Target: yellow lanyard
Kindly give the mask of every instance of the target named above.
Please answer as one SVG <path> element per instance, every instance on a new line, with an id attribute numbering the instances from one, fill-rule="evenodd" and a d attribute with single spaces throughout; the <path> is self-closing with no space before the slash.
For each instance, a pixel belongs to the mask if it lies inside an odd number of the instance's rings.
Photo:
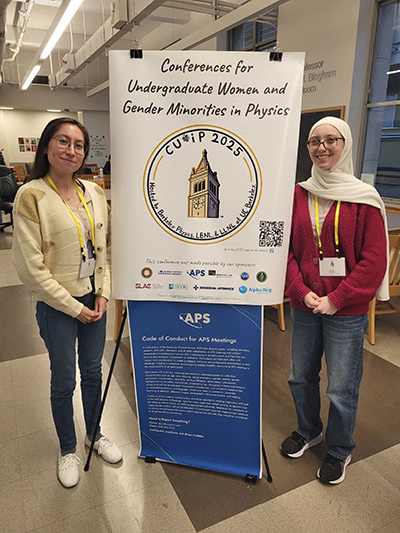
<path id="1" fill-rule="evenodd" d="M 67 203 L 62 196 L 57 187 L 49 175 L 46 176 L 48 181 L 53 188 L 60 197 L 70 212 L 76 224 L 78 231 L 80 245 L 83 261 L 87 260 L 86 259 L 84 252 L 83 240 L 80 225 L 78 220 L 68 204 Z M 94 259 L 95 257 L 95 252 L 94 229 L 94 223 L 86 202 L 83 196 L 80 191 L 78 186 L 74 180 L 75 186 L 77 190 L 78 195 L 83 204 L 89 219 L 91 227 L 92 238 L 93 254 Z"/>
<path id="2" fill-rule="evenodd" d="M 341 201 L 337 201 L 335 216 L 334 231 L 335 250 L 338 257 L 340 257 L 339 242 L 338 225 L 339 227 L 339 216 Z M 316 228 L 318 240 L 318 246 L 319 256 L 322 261 L 323 258 L 322 245 L 320 237 L 319 216 L 318 199 L 315 195 L 315 214 Z"/>

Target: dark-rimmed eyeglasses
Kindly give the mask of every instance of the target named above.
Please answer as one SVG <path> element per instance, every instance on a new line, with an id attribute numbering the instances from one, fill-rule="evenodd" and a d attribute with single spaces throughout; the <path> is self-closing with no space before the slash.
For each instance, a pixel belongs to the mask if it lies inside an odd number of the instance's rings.
<path id="1" fill-rule="evenodd" d="M 62 135 L 58 135 L 53 137 L 55 139 L 57 147 L 60 149 L 65 150 L 69 149 L 72 143 L 69 137 Z M 80 155 L 84 154 L 85 150 L 85 144 L 79 141 L 78 141 L 74 143 L 73 144 L 75 152 L 76 153 Z"/>
<path id="2" fill-rule="evenodd" d="M 318 150 L 321 144 L 323 145 L 326 150 L 330 150 L 335 149 L 339 140 L 343 140 L 344 142 L 344 138 L 340 137 L 336 137 L 330 136 L 323 141 L 322 141 L 315 139 L 310 139 L 307 143 L 308 149 L 312 152 L 314 152 Z"/>

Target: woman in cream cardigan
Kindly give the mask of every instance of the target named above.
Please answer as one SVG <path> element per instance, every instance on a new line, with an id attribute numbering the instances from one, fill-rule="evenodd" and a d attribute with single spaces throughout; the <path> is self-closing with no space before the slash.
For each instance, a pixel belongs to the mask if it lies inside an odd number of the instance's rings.
<path id="1" fill-rule="evenodd" d="M 337 484 L 344 480 L 346 467 L 350 462 L 355 443 L 352 437 L 356 416 L 359 391 L 363 368 L 363 340 L 366 329 L 369 303 L 375 296 L 383 300 L 388 299 L 387 263 L 387 230 L 384 204 L 374 187 L 363 183 L 353 175 L 352 150 L 352 138 L 349 126 L 343 121 L 334 117 L 326 117 L 312 126 L 307 144 L 313 165 L 311 178 L 297 185 L 295 190 L 290 247 L 289 251 L 285 293 L 290 297 L 292 316 L 291 369 L 289 384 L 296 410 L 298 427 L 281 445 L 282 454 L 297 459 L 309 448 L 319 444 L 323 438 L 320 414 L 320 395 L 319 386 L 322 354 L 326 357 L 328 380 L 327 396 L 330 400 L 328 422 L 325 433 L 327 456 L 316 476 L 326 483 Z"/>
<path id="2" fill-rule="evenodd" d="M 44 130 L 37 148 L 34 167 L 29 182 L 18 191 L 14 204 L 14 225 L 13 258 L 20 280 L 30 288 L 37 300 L 36 318 L 49 354 L 51 371 L 51 407 L 60 445 L 58 465 L 58 478 L 63 486 L 72 487 L 79 482 L 79 459 L 76 453 L 76 437 L 73 416 L 73 394 L 75 389 L 76 359 L 76 340 L 81 380 L 82 399 L 86 428 L 85 445 L 90 447 L 101 403 L 101 362 L 105 341 L 107 302 L 110 296 L 110 265 L 109 218 L 107 202 L 103 190 L 93 183 L 80 181 L 76 176 L 84 164 L 89 151 L 89 136 L 85 127 L 76 120 L 64 117 L 50 121 Z M 98 431 L 93 449 L 105 460 L 114 464 L 123 458 L 117 446 Z"/>

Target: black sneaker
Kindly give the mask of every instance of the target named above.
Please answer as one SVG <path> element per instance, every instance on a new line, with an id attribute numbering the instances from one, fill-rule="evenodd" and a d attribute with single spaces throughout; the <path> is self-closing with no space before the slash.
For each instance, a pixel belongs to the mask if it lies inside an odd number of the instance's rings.
<path id="1" fill-rule="evenodd" d="M 312 447 L 317 445 L 322 442 L 323 438 L 323 434 L 321 432 L 315 439 L 308 439 L 299 434 L 297 431 L 294 431 L 291 436 L 290 436 L 284 440 L 280 448 L 283 454 L 289 457 L 293 458 L 297 458 L 302 456 L 305 450 Z"/>
<path id="2" fill-rule="evenodd" d="M 351 454 L 346 459 L 342 460 L 335 457 L 329 454 L 327 454 L 326 458 L 323 463 L 321 467 L 317 472 L 317 477 L 322 481 L 326 483 L 333 484 L 338 484 L 342 482 L 345 478 L 345 471 L 347 466 L 351 460 Z"/>

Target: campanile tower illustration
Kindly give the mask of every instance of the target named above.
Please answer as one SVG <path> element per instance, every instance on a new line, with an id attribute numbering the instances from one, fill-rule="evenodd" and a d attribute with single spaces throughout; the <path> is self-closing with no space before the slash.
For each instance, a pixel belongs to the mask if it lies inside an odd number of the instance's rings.
<path id="1" fill-rule="evenodd" d="M 219 190 L 220 184 L 217 177 L 217 172 L 212 171 L 210 164 L 207 158 L 207 152 L 204 148 L 202 152 L 202 157 L 197 167 L 193 167 L 189 178 L 188 215 L 189 218 L 219 218 L 219 207 L 220 203 L 219 196 Z"/>

